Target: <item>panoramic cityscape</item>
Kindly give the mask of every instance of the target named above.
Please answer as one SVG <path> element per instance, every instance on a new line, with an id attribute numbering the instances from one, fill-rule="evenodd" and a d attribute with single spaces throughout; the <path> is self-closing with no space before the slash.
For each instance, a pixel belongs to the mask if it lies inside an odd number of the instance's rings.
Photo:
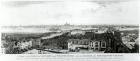
<path id="1" fill-rule="evenodd" d="M 72 25 L 68 23 L 63 24 L 65 25 L 40 25 L 22 26 L 2 26 L 2 35 L 1 39 L 2 45 L 2 53 L 5 54 L 74 54 L 83 53 L 81 54 L 88 53 L 129 53 L 139 53 L 139 26 L 137 25 Z"/>
<path id="2" fill-rule="evenodd" d="M 0 11 L 2 17 L 0 19 L 3 22 L 0 22 L 1 40 L 1 50 L 3 54 L 88 54 L 107 53 L 139 53 L 139 0 L 46 0 L 42 1 L 36 0 L 38 1 L 4 1 L 0 2 L 1 3 L 0 8 L 2 8 Z M 108 59 L 112 59 L 111 55 Z M 126 58 L 125 59 L 129 58 L 128 59 L 128 61 L 130 56 Z"/>

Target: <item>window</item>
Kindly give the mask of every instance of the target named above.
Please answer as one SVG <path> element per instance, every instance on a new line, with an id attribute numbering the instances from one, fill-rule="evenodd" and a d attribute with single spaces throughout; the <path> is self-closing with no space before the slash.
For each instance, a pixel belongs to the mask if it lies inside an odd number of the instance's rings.
<path id="1" fill-rule="evenodd" d="M 102 42 L 102 47 L 106 47 L 106 43 L 104 42 Z"/>
<path id="2" fill-rule="evenodd" d="M 95 42 L 95 47 L 98 47 L 98 42 Z"/>
<path id="3" fill-rule="evenodd" d="M 72 41 L 72 44 L 74 44 L 74 41 Z"/>
<path id="4" fill-rule="evenodd" d="M 98 48 L 95 48 L 95 50 L 98 50 Z"/>
<path id="5" fill-rule="evenodd" d="M 94 47 L 94 45 L 91 46 Z"/>
<path id="6" fill-rule="evenodd" d="M 95 47 L 98 47 L 98 45 L 95 45 Z"/>
<path id="7" fill-rule="evenodd" d="M 98 44 L 98 42 L 94 43 L 97 44 Z"/>

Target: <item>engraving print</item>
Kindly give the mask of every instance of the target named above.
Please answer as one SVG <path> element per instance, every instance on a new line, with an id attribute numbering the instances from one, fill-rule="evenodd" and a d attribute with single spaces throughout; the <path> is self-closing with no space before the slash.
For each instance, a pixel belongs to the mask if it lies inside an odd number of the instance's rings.
<path id="1" fill-rule="evenodd" d="M 58 1 L 52 0 L 54 1 L 4 1 L 0 3 L 2 3 L 3 13 L 7 16 L 2 18 L 4 18 L 1 28 L 1 40 L 2 46 L 1 44 L 2 53 L 5 54 L 80 54 L 109 53 L 139 53 L 139 30 L 138 9 L 138 0 L 76 0 L 56 0 Z"/>

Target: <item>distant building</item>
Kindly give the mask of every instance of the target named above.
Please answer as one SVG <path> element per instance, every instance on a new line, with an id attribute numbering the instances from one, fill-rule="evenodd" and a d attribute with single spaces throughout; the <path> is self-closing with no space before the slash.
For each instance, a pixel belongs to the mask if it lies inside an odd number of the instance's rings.
<path id="1" fill-rule="evenodd" d="M 66 22 L 64 25 L 65 26 L 70 26 L 70 24 Z"/>
<path id="2" fill-rule="evenodd" d="M 84 35 L 85 33 L 86 32 L 80 29 L 74 29 L 70 31 L 70 34 L 73 35 L 80 34 Z"/>
<path id="3" fill-rule="evenodd" d="M 71 35 L 80 34 L 85 35 L 85 33 L 89 32 L 94 33 L 92 32 L 97 33 L 104 33 L 102 30 L 102 32 L 97 29 L 99 28 L 84 28 L 82 29 L 74 29 L 70 30 L 71 34 Z"/>

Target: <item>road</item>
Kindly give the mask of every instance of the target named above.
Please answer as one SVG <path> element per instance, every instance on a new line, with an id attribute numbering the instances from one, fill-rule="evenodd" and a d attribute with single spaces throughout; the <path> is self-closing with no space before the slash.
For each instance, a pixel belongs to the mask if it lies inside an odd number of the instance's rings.
<path id="1" fill-rule="evenodd" d="M 92 53 L 104 53 L 104 51 L 93 51 L 93 50 L 81 50 L 79 52 L 68 52 L 68 50 L 67 50 L 67 53 L 66 50 L 61 50 L 61 52 L 65 52 L 64 54 L 89 54 L 89 53 L 92 54 Z M 37 49 L 29 50 L 30 51 L 24 52 L 23 54 L 58 54 L 58 53 L 49 52 L 49 51 L 40 51 L 40 50 L 36 50 Z M 60 55 L 61 53 L 59 53 Z M 62 54 L 63 54 L 63 53 Z"/>
<path id="2" fill-rule="evenodd" d="M 28 51 L 23 53 L 24 54 L 56 54 L 51 52 L 46 51 L 42 51 L 35 49 L 31 50 Z"/>

